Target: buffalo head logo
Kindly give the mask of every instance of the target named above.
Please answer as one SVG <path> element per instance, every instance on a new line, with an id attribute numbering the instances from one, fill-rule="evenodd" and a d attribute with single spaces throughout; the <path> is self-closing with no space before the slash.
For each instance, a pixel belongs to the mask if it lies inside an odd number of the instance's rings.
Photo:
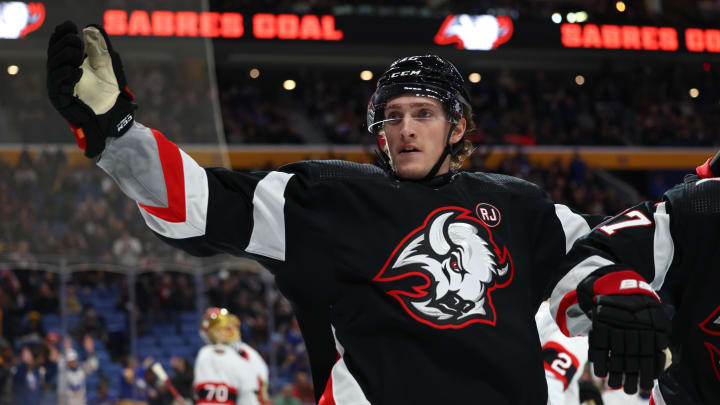
<path id="1" fill-rule="evenodd" d="M 511 18 L 507 16 L 475 15 L 462 14 L 458 15 L 452 14 L 447 16 L 434 38 L 435 43 L 439 45 L 455 44 L 458 49 L 477 50 L 490 50 L 495 49 L 510 39 L 513 33 L 513 24 Z"/>
<path id="2" fill-rule="evenodd" d="M 26 3 L 18 1 L 11 1 L 7 2 L 0 2 L 0 38 L 7 39 L 15 39 L 25 37 L 28 33 L 38 29 L 42 24 L 45 18 L 45 9 L 42 3 Z"/>
<path id="3" fill-rule="evenodd" d="M 410 316 L 418 321 L 440 329 L 460 329 L 472 323 L 486 323 L 495 326 L 496 316 L 491 294 L 494 289 L 504 287 L 510 283 L 513 275 L 513 263 L 507 248 L 496 245 L 489 227 L 473 216 L 471 211 L 460 207 L 445 207 L 434 211 L 426 219 L 423 225 L 413 231 L 400 242 L 373 281 L 380 282 L 389 295 L 397 299 Z"/>
<path id="4" fill-rule="evenodd" d="M 718 306 L 707 318 L 698 325 L 703 332 L 713 335 L 720 336 L 720 306 Z"/>

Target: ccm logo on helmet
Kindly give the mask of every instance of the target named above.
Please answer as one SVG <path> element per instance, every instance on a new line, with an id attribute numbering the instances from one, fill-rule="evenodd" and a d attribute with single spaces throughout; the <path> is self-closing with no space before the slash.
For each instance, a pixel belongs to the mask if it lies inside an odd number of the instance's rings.
<path id="1" fill-rule="evenodd" d="M 396 72 L 391 74 L 390 77 L 392 78 L 406 76 L 418 75 L 420 74 L 420 70 L 410 70 L 408 71 Z"/>

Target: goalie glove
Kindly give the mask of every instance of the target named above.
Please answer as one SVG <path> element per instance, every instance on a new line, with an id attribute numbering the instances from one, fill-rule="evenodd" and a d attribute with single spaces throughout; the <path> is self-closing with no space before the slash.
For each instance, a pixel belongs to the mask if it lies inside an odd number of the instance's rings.
<path id="1" fill-rule="evenodd" d="M 620 270 L 616 267 L 608 267 L 594 273 L 584 279 L 577 287 L 578 302 L 581 308 L 592 320 L 592 328 L 589 335 L 589 353 L 588 360 L 592 362 L 595 375 L 602 378 L 608 376 L 608 386 L 617 389 L 623 386 L 626 393 L 633 394 L 637 391 L 638 383 L 643 390 L 650 390 L 653 386 L 653 380 L 658 378 L 669 366 L 671 361 L 669 345 L 670 321 L 662 309 L 659 298 L 642 276 L 631 270 Z"/>
<path id="2" fill-rule="evenodd" d="M 133 96 L 128 89 L 120 57 L 113 49 L 108 36 L 104 29 L 96 25 L 90 25 L 82 30 L 82 40 L 78 35 L 78 29 L 72 21 L 66 21 L 56 27 L 49 41 L 47 64 L 47 85 L 49 98 L 56 109 L 67 121 L 74 132 L 78 146 L 84 151 L 86 157 L 92 158 L 104 151 L 106 137 L 119 137 L 131 127 L 134 120 L 133 113 L 136 107 Z"/>

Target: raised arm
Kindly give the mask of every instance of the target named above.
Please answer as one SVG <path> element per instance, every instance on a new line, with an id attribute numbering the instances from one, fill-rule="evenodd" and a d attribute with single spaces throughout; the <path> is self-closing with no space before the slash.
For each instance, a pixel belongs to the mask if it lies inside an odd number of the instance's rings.
<path id="1" fill-rule="evenodd" d="M 229 253 L 284 262 L 286 253 L 285 215 L 288 210 L 296 213 L 285 205 L 285 191 L 295 174 L 277 171 L 249 174 L 220 169 L 204 169 L 159 131 L 145 127 L 134 120 L 135 101 L 127 86 L 119 54 L 115 52 L 105 31 L 99 26 L 88 26 L 79 34 L 76 25 L 69 21 L 57 26 L 51 38 L 48 50 L 48 93 L 53 104 L 73 129 L 79 146 L 88 158 L 97 158 L 97 164 L 114 179 L 125 194 L 136 201 L 147 225 L 165 241 L 194 255 L 206 256 L 218 253 Z M 295 184 L 294 194 L 301 193 L 302 184 Z"/>

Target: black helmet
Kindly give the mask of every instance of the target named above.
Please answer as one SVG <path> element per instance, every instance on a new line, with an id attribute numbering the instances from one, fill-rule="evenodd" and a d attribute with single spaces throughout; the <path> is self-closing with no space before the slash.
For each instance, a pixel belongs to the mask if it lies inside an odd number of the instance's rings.
<path id="1" fill-rule="evenodd" d="M 435 98 L 443 103 L 451 123 L 456 124 L 462 116 L 464 108 L 469 108 L 469 97 L 464 87 L 464 81 L 460 73 L 452 63 L 436 55 L 406 57 L 396 60 L 378 79 L 376 90 L 370 99 L 367 112 L 367 125 L 370 132 L 377 136 L 381 127 L 378 123 L 384 119 L 384 109 L 387 102 L 393 98 L 404 94 Z"/>

